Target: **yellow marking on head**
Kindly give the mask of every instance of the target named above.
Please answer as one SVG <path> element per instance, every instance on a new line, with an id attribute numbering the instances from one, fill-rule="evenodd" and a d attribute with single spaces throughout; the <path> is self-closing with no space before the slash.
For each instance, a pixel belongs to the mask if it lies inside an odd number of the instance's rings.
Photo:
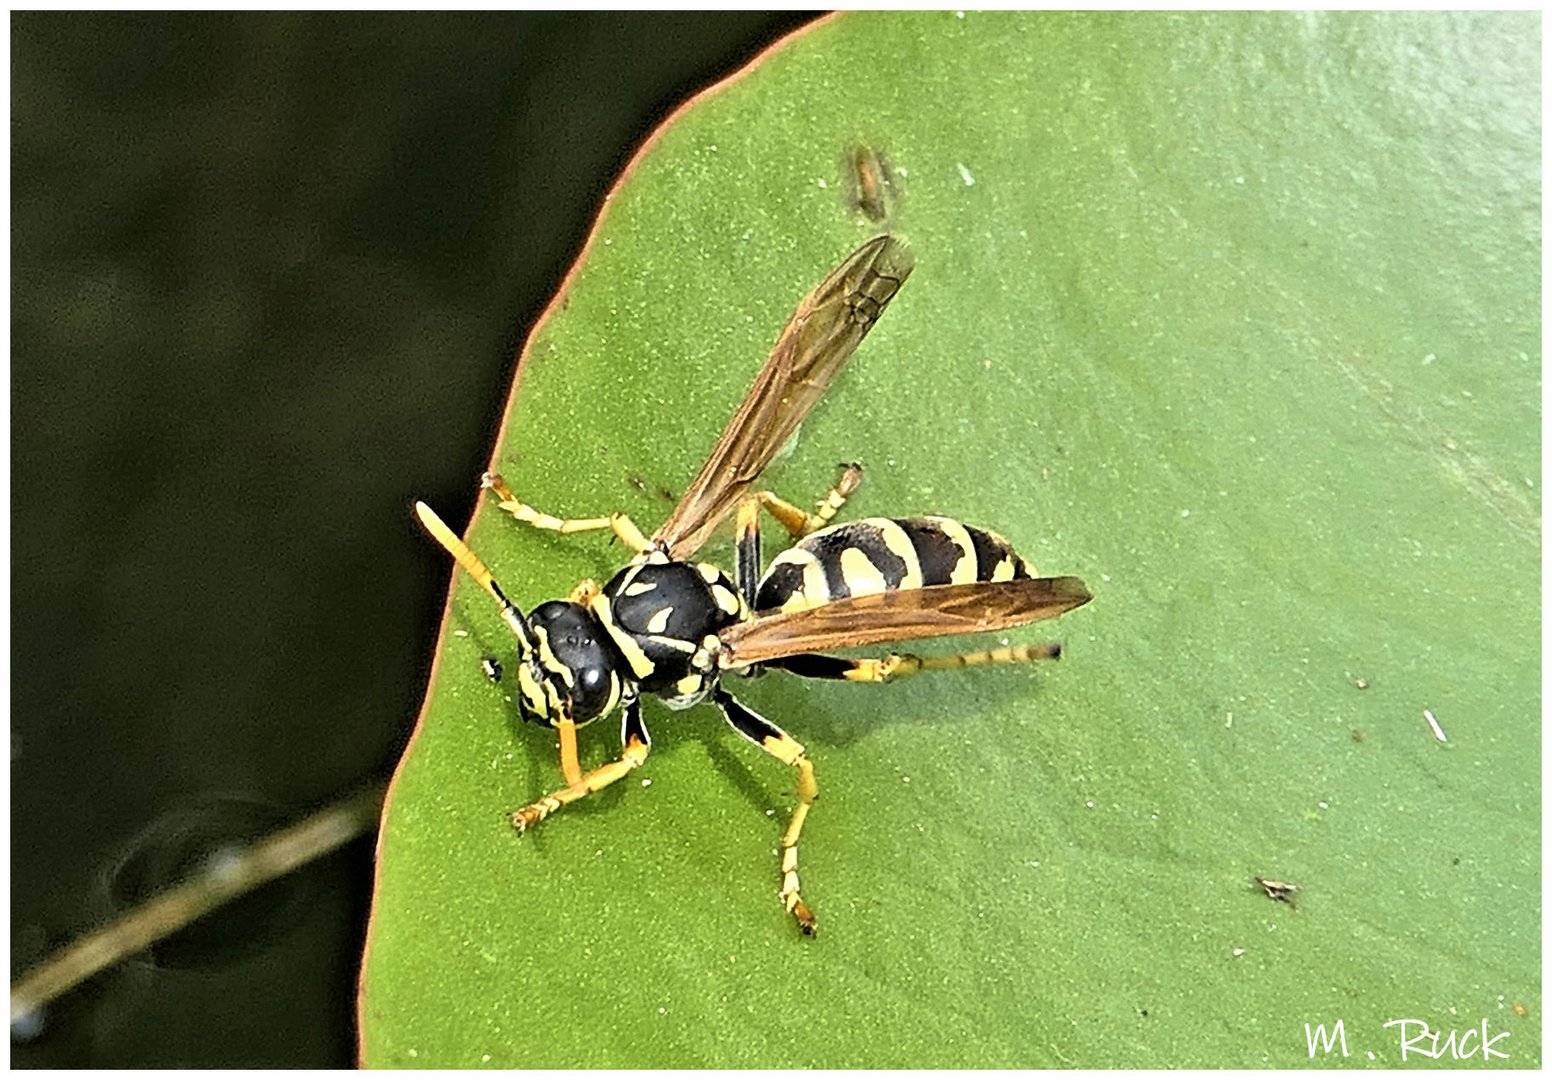
<path id="1" fill-rule="evenodd" d="M 622 590 L 622 594 L 626 596 L 638 596 L 654 590 L 658 587 L 657 582 L 647 582 L 633 581 Z"/>
<path id="2" fill-rule="evenodd" d="M 537 652 L 541 665 L 546 672 L 559 674 L 569 690 L 574 684 L 574 675 L 569 668 L 561 663 L 551 648 L 547 629 L 542 626 L 535 626 L 534 631 L 537 642 Z"/>
<path id="3" fill-rule="evenodd" d="M 704 684 L 704 678 L 699 673 L 692 673 L 682 678 L 675 683 L 675 689 L 678 694 L 686 696 L 698 693 Z"/>
<path id="4" fill-rule="evenodd" d="M 965 526 L 955 519 L 935 516 L 926 519 L 938 527 L 960 549 L 961 554 L 950 573 L 949 584 L 959 584 L 972 583 L 977 580 L 977 562 L 973 543 Z"/>
<path id="5" fill-rule="evenodd" d="M 518 667 L 518 684 L 520 693 L 529 706 L 531 711 L 540 716 L 548 716 L 548 703 L 544 690 L 534 676 L 531 664 L 525 661 Z"/>
<path id="6" fill-rule="evenodd" d="M 545 679 L 542 684 L 547 701 L 547 715 L 552 718 L 559 718 L 564 717 L 567 711 L 565 707 L 566 703 L 562 698 L 552 679 Z"/>
<path id="7" fill-rule="evenodd" d="M 647 622 L 645 627 L 646 631 L 652 634 L 660 634 L 665 632 L 675 609 L 671 605 L 658 610 Z"/>

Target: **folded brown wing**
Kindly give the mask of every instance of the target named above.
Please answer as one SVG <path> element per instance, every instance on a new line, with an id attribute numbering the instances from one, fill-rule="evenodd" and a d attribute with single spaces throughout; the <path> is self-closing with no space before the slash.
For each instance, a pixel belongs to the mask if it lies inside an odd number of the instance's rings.
<path id="1" fill-rule="evenodd" d="M 669 518 L 651 538 L 666 545 L 672 559 L 690 558 L 756 479 L 817 402 L 910 273 L 914 259 L 904 242 L 882 235 L 861 246 L 804 299 L 778 339 L 767 362 L 700 471 Z"/>
<path id="2" fill-rule="evenodd" d="M 797 654 L 941 636 L 993 631 L 1053 618 L 1088 602 L 1092 597 L 1082 581 L 1072 576 L 932 586 L 843 599 L 807 610 L 763 616 L 727 628 L 720 636 L 723 646 L 720 663 L 723 668 L 737 667 Z"/>

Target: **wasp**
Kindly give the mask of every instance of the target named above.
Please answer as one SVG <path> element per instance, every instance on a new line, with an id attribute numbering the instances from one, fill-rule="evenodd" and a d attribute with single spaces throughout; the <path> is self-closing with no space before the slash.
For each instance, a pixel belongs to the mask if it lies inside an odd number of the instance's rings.
<path id="1" fill-rule="evenodd" d="M 1075 577 L 1039 577 L 1000 535 L 944 517 L 872 518 L 831 525 L 831 520 L 862 481 L 861 467 L 849 464 L 812 513 L 754 485 L 875 324 L 913 269 L 914 257 L 904 242 L 886 235 L 870 240 L 848 257 L 801 302 L 714 449 L 665 522 L 649 537 L 623 512 L 588 518 L 558 518 L 524 503 L 501 476 L 488 472 L 481 481 L 503 511 L 527 526 L 562 534 L 611 531 L 634 555 L 603 587 L 584 579 L 568 596 L 523 612 L 507 597 L 485 564 L 422 502 L 415 509 L 427 530 L 496 603 L 517 641 L 516 681 L 523 718 L 556 730 L 564 786 L 512 814 L 512 825 L 523 832 L 569 804 L 618 781 L 642 765 L 652 744 L 642 716 L 642 697 L 653 694 L 674 710 L 709 701 L 737 732 L 795 771 L 797 802 L 781 840 L 779 899 L 805 935 L 815 933 L 816 917 L 799 892 L 798 840 L 819 790 L 804 746 L 728 692 L 723 677 L 779 669 L 802 677 L 881 683 L 933 669 L 985 663 L 1015 663 L 1060 656 L 1059 645 L 1021 645 L 940 658 L 900 653 L 861 659 L 830 655 L 831 650 L 1003 629 L 1057 616 L 1091 600 L 1089 590 Z M 618 759 L 585 773 L 578 764 L 577 728 L 619 710 L 622 751 Z M 736 563 L 732 575 L 694 556 L 729 513 L 736 517 Z M 761 571 L 761 512 L 770 514 L 794 540 Z"/>

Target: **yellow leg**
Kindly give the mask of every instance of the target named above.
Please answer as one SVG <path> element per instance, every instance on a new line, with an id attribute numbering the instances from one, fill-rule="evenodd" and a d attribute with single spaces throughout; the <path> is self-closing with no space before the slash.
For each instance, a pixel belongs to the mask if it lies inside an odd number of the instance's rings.
<path id="1" fill-rule="evenodd" d="M 862 477 L 861 467 L 855 464 L 841 465 L 841 475 L 833 488 L 819 503 L 813 515 L 767 491 L 752 492 L 742 498 L 737 508 L 736 523 L 737 581 L 748 605 L 754 606 L 761 568 L 760 521 L 759 514 L 762 507 L 784 527 L 793 539 L 800 539 L 825 526 L 834 516 L 860 484 Z"/>
<path id="2" fill-rule="evenodd" d="M 781 885 L 778 895 L 785 908 L 795 917 L 802 932 L 808 936 L 816 933 L 816 920 L 814 914 L 801 898 L 799 888 L 797 844 L 809 810 L 819 795 L 812 764 L 802 746 L 784 734 L 779 740 L 767 740 L 761 743 L 764 750 L 797 769 L 797 804 L 782 839 Z"/>
<path id="3" fill-rule="evenodd" d="M 862 471 L 858 464 L 841 465 L 841 475 L 834 487 L 818 504 L 815 512 L 811 514 L 767 491 L 754 492 L 751 496 L 783 526 L 794 539 L 799 539 L 825 526 L 835 515 L 861 483 Z"/>
<path id="4" fill-rule="evenodd" d="M 1020 663 L 1059 658 L 1061 651 L 1059 643 L 1052 642 L 1035 645 L 1023 645 L 941 657 L 923 657 L 911 654 L 893 654 L 880 658 L 851 659 L 820 654 L 799 654 L 770 661 L 769 666 L 781 668 L 802 677 L 880 683 L 910 676 L 925 671 L 988 664 Z"/>
<path id="5" fill-rule="evenodd" d="M 519 832 L 525 831 L 563 807 L 618 781 L 644 762 L 649 752 L 649 744 L 634 738 L 626 744 L 620 759 L 583 774 L 567 786 L 514 813 L 511 818 L 512 824 Z"/>
<path id="6" fill-rule="evenodd" d="M 565 805 L 576 801 L 621 779 L 644 762 L 650 749 L 650 739 L 641 721 L 639 700 L 633 698 L 625 705 L 622 720 L 622 754 L 620 759 L 584 774 L 577 763 L 576 726 L 570 719 L 556 723 L 559 736 L 561 767 L 567 782 L 567 786 L 514 813 L 511 819 L 513 826 L 520 832 L 532 827 Z"/>
<path id="7" fill-rule="evenodd" d="M 575 723 L 567 718 L 557 722 L 560 761 L 562 772 L 569 786 L 575 786 L 581 784 L 582 778 L 578 755 Z"/>
<path id="8" fill-rule="evenodd" d="M 571 602 L 586 608 L 596 596 L 602 591 L 595 581 L 591 579 L 584 579 L 573 588 L 568 598 Z"/>
<path id="9" fill-rule="evenodd" d="M 497 497 L 499 507 L 520 522 L 534 527 L 567 535 L 580 532 L 610 530 L 636 554 L 648 548 L 649 542 L 641 531 L 627 515 L 620 512 L 593 518 L 563 519 L 544 513 L 521 501 L 513 492 L 501 476 L 493 473 L 486 473 L 482 478 L 482 486 L 492 490 Z"/>
<path id="10" fill-rule="evenodd" d="M 923 657 L 910 654 L 895 654 L 879 659 L 867 659 L 855 661 L 856 666 L 843 677 L 853 681 L 884 682 L 917 674 L 923 671 L 989 664 L 1025 663 L 1037 660 L 1059 658 L 1060 646 L 1055 643 L 1043 643 L 1038 645 L 1024 645 L 939 657 Z"/>
<path id="11" fill-rule="evenodd" d="M 770 754 L 796 770 L 797 775 L 796 794 L 798 801 L 781 842 L 781 884 L 778 895 L 785 909 L 793 915 L 803 933 L 810 936 L 816 933 L 816 917 L 800 896 L 797 846 L 806 817 L 818 794 L 813 767 L 802 745 L 758 714 L 740 704 L 719 687 L 713 694 L 713 701 L 722 711 L 733 728 Z"/>

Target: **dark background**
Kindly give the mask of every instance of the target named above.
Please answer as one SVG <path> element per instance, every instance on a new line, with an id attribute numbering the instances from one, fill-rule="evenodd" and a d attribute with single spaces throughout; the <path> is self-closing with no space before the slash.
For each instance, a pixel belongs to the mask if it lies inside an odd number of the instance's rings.
<path id="1" fill-rule="evenodd" d="M 12 15 L 12 975 L 168 882 L 222 844 L 258 835 L 392 771 L 420 704 L 450 568 L 409 515 L 412 498 L 428 498 L 461 530 L 505 400 L 518 346 L 578 251 L 605 193 L 635 149 L 671 109 L 812 16 L 793 14 L 373 15 Z M 346 1066 L 354 1063 L 354 984 L 370 891 L 372 841 L 362 840 L 73 992 L 12 1040 L 18 1066 Z"/>

